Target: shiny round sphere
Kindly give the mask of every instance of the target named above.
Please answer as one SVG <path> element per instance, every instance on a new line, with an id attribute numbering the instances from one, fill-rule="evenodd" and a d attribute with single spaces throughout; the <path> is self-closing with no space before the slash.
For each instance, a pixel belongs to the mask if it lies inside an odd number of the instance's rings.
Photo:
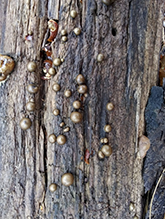
<path id="1" fill-rule="evenodd" d="M 54 115 L 57 116 L 61 113 L 60 112 L 59 109 L 54 109 L 53 112 Z"/>
<path id="2" fill-rule="evenodd" d="M 53 183 L 49 185 L 49 189 L 52 193 L 53 192 L 57 190 L 57 185 L 54 183 Z"/>
<path id="3" fill-rule="evenodd" d="M 105 133 L 106 132 L 110 132 L 111 130 L 111 126 L 109 125 L 105 125 L 104 128 Z"/>
<path id="4" fill-rule="evenodd" d="M 85 83 L 85 79 L 83 75 L 81 74 L 79 74 L 76 78 L 76 80 L 79 85 Z"/>
<path id="5" fill-rule="evenodd" d="M 77 90 L 80 94 L 84 94 L 88 92 L 87 91 L 88 89 L 86 85 L 79 85 L 77 89 Z"/>
<path id="6" fill-rule="evenodd" d="M 62 30 L 61 31 L 61 35 L 63 36 L 67 35 L 67 31 L 64 29 Z"/>
<path id="7" fill-rule="evenodd" d="M 107 144 L 108 143 L 108 139 L 106 138 L 103 139 L 104 142 L 103 143 Z"/>
<path id="8" fill-rule="evenodd" d="M 68 40 L 67 36 L 62 36 L 61 40 L 64 42 L 66 42 Z"/>
<path id="9" fill-rule="evenodd" d="M 32 83 L 33 84 L 29 84 L 27 87 L 27 91 L 32 94 L 34 94 L 38 92 L 39 88 L 36 84 Z"/>
<path id="10" fill-rule="evenodd" d="M 113 110 L 114 106 L 111 102 L 107 104 L 106 107 L 108 111 L 109 111 Z"/>
<path id="11" fill-rule="evenodd" d="M 63 175 L 61 179 L 63 185 L 65 186 L 69 186 L 73 184 L 74 180 L 74 178 L 72 174 L 70 173 L 67 173 L 63 174 Z"/>
<path id="12" fill-rule="evenodd" d="M 60 145 L 64 145 L 66 142 L 66 137 L 63 135 L 59 135 L 57 138 L 57 143 Z"/>
<path id="13" fill-rule="evenodd" d="M 31 62 L 28 63 L 27 67 L 28 71 L 33 72 L 35 71 L 37 67 L 36 63 L 31 61 Z"/>
<path id="14" fill-rule="evenodd" d="M 30 112 L 35 110 L 35 103 L 30 101 L 30 103 L 29 101 L 26 105 L 26 110 Z"/>
<path id="15" fill-rule="evenodd" d="M 61 88 L 59 84 L 58 83 L 54 83 L 56 84 L 53 84 L 52 89 L 56 92 L 58 92 Z"/>
<path id="16" fill-rule="evenodd" d="M 104 58 L 104 55 L 102 54 L 98 54 L 97 59 L 98 62 L 102 62 Z"/>
<path id="17" fill-rule="evenodd" d="M 6 75 L 2 73 L 1 75 L 0 73 L 0 81 L 2 81 L 6 79 L 8 77 Z"/>
<path id="18" fill-rule="evenodd" d="M 101 160 L 102 159 L 106 156 L 104 154 L 101 150 L 99 151 L 98 152 L 98 156 Z"/>
<path id="19" fill-rule="evenodd" d="M 74 18 L 77 16 L 77 12 L 74 10 L 73 9 L 70 13 L 70 15 L 73 19 Z"/>
<path id="20" fill-rule="evenodd" d="M 60 58 L 56 58 L 53 60 L 53 64 L 56 66 L 59 66 L 61 63 L 61 59 Z"/>
<path id="21" fill-rule="evenodd" d="M 60 123 L 60 127 L 62 127 L 66 124 L 63 122 L 62 122 Z"/>
<path id="22" fill-rule="evenodd" d="M 77 100 L 73 102 L 73 106 L 75 109 L 79 109 L 81 106 L 81 102 L 78 100 Z"/>
<path id="23" fill-rule="evenodd" d="M 80 123 L 82 121 L 83 117 L 82 113 L 78 112 L 72 112 L 70 116 L 70 118 L 72 121 L 72 122 L 76 123 Z"/>
<path id="24" fill-rule="evenodd" d="M 50 134 L 48 138 L 49 142 L 51 143 L 55 143 L 56 142 L 56 138 L 55 134 Z"/>
<path id="25" fill-rule="evenodd" d="M 112 153 L 112 149 L 111 146 L 107 145 L 103 145 L 101 149 L 101 150 L 105 156 L 109 157 Z"/>
<path id="26" fill-rule="evenodd" d="M 80 28 L 76 28 L 72 31 L 74 31 L 75 35 L 80 35 L 81 31 L 81 29 Z"/>
<path id="27" fill-rule="evenodd" d="M 69 132 L 70 130 L 69 126 L 68 128 L 67 126 L 66 129 L 65 127 L 63 131 L 65 132 Z"/>
<path id="28" fill-rule="evenodd" d="M 25 117 L 21 119 L 20 124 L 21 129 L 26 130 L 30 128 L 31 126 L 31 120 L 28 118 Z"/>
<path id="29" fill-rule="evenodd" d="M 65 97 L 70 97 L 72 94 L 71 90 L 66 90 L 64 93 Z"/>
<path id="30" fill-rule="evenodd" d="M 56 70 L 52 67 L 51 68 L 50 67 L 48 71 L 49 75 L 51 75 L 52 76 L 56 74 Z"/>
<path id="31" fill-rule="evenodd" d="M 104 138 L 101 138 L 100 142 L 103 143 L 104 143 Z"/>

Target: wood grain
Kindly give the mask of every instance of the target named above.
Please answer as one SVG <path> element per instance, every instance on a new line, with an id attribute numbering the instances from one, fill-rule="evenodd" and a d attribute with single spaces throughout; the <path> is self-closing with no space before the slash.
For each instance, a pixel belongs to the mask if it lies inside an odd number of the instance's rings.
<path id="1" fill-rule="evenodd" d="M 144 112 L 150 89 L 157 81 L 159 62 L 159 53 L 161 42 L 161 30 L 163 11 L 163 1 L 145 0 L 140 1 L 117 0 L 108 7 L 100 1 L 63 0 L 59 1 L 51 0 L 16 0 L 1 0 L 0 12 L 1 16 L 0 29 L 0 53 L 11 55 L 15 60 L 16 66 L 14 71 L 5 83 L 0 85 L 0 128 L 1 132 L 0 139 L 0 193 L 1 197 L 0 204 L 2 210 L 0 214 L 0 218 L 67 218 L 82 219 L 93 218 L 97 219 L 108 218 L 132 218 L 135 214 L 141 219 L 143 208 L 143 183 L 141 175 L 143 161 L 136 160 L 136 155 L 138 148 L 138 138 L 144 131 Z M 57 74 L 49 81 L 41 81 L 44 57 L 41 51 L 42 44 L 47 32 L 47 22 L 49 18 L 57 20 L 59 25 L 59 33 L 52 45 L 53 53 L 53 58 L 59 57 L 64 58 L 64 62 L 57 69 Z M 72 104 L 74 100 L 82 98 L 77 91 L 76 76 L 81 73 L 85 76 L 89 91 L 88 96 L 83 98 L 83 106 L 81 110 L 83 114 L 83 123 L 74 125 L 70 120 L 70 114 L 73 110 Z M 27 91 L 26 87 L 31 82 L 36 82 L 40 87 L 39 93 L 34 96 L 37 107 L 36 113 L 27 113 L 24 106 L 32 96 Z M 50 144 L 47 140 L 48 135 L 52 133 L 58 135 L 64 132 L 59 126 L 62 120 L 70 127 L 70 132 L 66 133 L 67 141 L 65 145 Z M 106 135 L 113 149 L 112 157 L 98 160 L 97 153 L 101 147 L 100 139 Z M 61 183 L 61 176 L 66 172 L 70 172 L 75 176 L 74 185 L 65 188 Z M 26 131 L 22 131 L 19 126 L 20 119 L 27 114 L 32 121 L 32 127 Z M 36 61 L 38 67 L 36 73 L 28 73 L 27 68 L 27 63 L 32 60 Z M 65 28 L 68 33 L 68 40 L 65 44 L 61 42 L 60 31 Z M 83 157 L 87 148 L 92 153 L 89 166 L 85 163 Z M 48 188 L 52 182 L 57 183 L 58 187 L 56 193 L 51 193 Z M 56 94 L 52 89 L 53 82 L 58 82 L 61 86 L 61 90 Z M 29 31 L 33 31 L 33 42 L 25 42 L 25 37 Z M 111 133 L 105 134 L 103 130 L 104 125 L 109 123 L 112 127 Z M 110 101 L 116 106 L 112 112 L 107 112 L 106 105 Z M 73 94 L 71 98 L 64 98 L 64 92 L 67 88 L 71 89 Z M 105 57 L 103 62 L 97 63 L 96 58 L 99 53 L 103 53 Z M 73 20 L 69 14 L 73 8 L 78 12 L 78 16 Z M 75 36 L 72 30 L 76 27 L 80 27 L 82 32 L 79 36 Z M 56 106 L 60 111 L 60 116 L 55 117 L 52 112 Z M 135 211 L 129 212 L 129 206 L 132 201 L 135 205 Z"/>

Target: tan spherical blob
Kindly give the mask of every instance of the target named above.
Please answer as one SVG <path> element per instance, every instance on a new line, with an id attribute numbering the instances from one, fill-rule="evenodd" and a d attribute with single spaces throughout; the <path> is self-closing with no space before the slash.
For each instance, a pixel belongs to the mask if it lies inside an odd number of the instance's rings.
<path id="1" fill-rule="evenodd" d="M 66 42 L 68 40 L 67 36 L 62 36 L 61 40 L 64 42 Z"/>
<path id="2" fill-rule="evenodd" d="M 58 83 L 54 83 L 52 87 L 52 89 L 56 92 L 58 92 L 61 88 L 59 84 Z"/>
<path id="3" fill-rule="evenodd" d="M 104 138 L 101 138 L 100 142 L 103 143 L 104 143 Z"/>
<path id="4" fill-rule="evenodd" d="M 27 91 L 32 94 L 34 94 L 38 92 L 39 88 L 35 83 L 32 83 L 27 86 Z"/>
<path id="5" fill-rule="evenodd" d="M 50 134 L 48 138 L 49 142 L 51 143 L 55 143 L 56 142 L 56 138 L 55 134 Z"/>
<path id="6" fill-rule="evenodd" d="M 103 139 L 103 140 L 106 145 L 108 143 L 108 139 L 106 138 Z"/>
<path id="7" fill-rule="evenodd" d="M 73 19 L 74 18 L 77 16 L 77 12 L 75 10 L 71 10 L 70 15 Z"/>
<path id="8" fill-rule="evenodd" d="M 105 125 L 104 128 L 105 133 L 106 132 L 110 132 L 111 130 L 111 126 L 109 125 Z"/>
<path id="9" fill-rule="evenodd" d="M 102 2 L 108 6 L 114 2 L 114 0 L 102 0 Z"/>
<path id="10" fill-rule="evenodd" d="M 5 74 L 1 74 L 0 72 L 0 81 L 4 81 L 7 77 Z"/>
<path id="11" fill-rule="evenodd" d="M 133 219 L 140 219 L 135 215 Z"/>
<path id="12" fill-rule="evenodd" d="M 69 186 L 73 184 L 74 180 L 74 178 L 72 174 L 70 173 L 67 173 L 63 174 L 63 175 L 61 179 L 63 185 L 65 186 Z"/>
<path id="13" fill-rule="evenodd" d="M 136 208 L 135 207 L 133 203 L 131 202 L 129 206 L 129 210 L 132 211 Z"/>
<path id="14" fill-rule="evenodd" d="M 2 77 L 5 75 L 6 77 L 13 71 L 15 64 L 14 60 L 10 57 L 5 55 L 0 54 L 0 74 L 2 74 L 1 77 L 2 75 L 1 79 L 2 81 Z"/>
<path id="15" fill-rule="evenodd" d="M 63 135 L 59 135 L 57 138 L 57 143 L 60 145 L 64 145 L 66 142 L 66 137 Z"/>
<path id="16" fill-rule="evenodd" d="M 62 122 L 60 123 L 60 127 L 62 127 L 66 124 L 63 122 Z"/>
<path id="17" fill-rule="evenodd" d="M 146 136 L 142 135 L 139 140 L 139 147 L 138 158 L 141 159 L 145 157 L 148 150 L 149 150 L 150 146 L 150 141 Z"/>
<path id="18" fill-rule="evenodd" d="M 81 74 L 79 74 L 76 78 L 76 80 L 79 85 L 85 83 L 85 79 L 83 75 Z"/>
<path id="19" fill-rule="evenodd" d="M 98 54 L 97 59 L 98 62 L 102 62 L 104 58 L 104 55 L 102 54 Z"/>
<path id="20" fill-rule="evenodd" d="M 76 123 L 80 123 L 82 121 L 83 117 L 82 113 L 78 112 L 72 112 L 70 116 L 70 118 L 72 121 L 72 122 Z"/>
<path id="21" fill-rule="evenodd" d="M 77 100 L 73 102 L 73 106 L 75 109 L 79 109 L 81 106 L 81 102 Z"/>
<path id="22" fill-rule="evenodd" d="M 35 103 L 30 101 L 26 104 L 26 110 L 30 112 L 35 110 Z"/>
<path id="23" fill-rule="evenodd" d="M 28 118 L 25 117 L 21 119 L 20 124 L 21 129 L 26 130 L 30 128 L 31 126 L 31 120 Z"/>
<path id="24" fill-rule="evenodd" d="M 81 31 L 81 29 L 80 28 L 76 28 L 72 31 L 74 31 L 75 35 L 80 35 Z"/>
<path id="25" fill-rule="evenodd" d="M 70 130 L 70 129 L 71 128 L 67 127 L 62 131 L 67 132 L 71 131 Z"/>
<path id="26" fill-rule="evenodd" d="M 54 183 L 53 183 L 49 185 L 49 189 L 52 193 L 53 192 L 57 190 L 57 185 Z"/>
<path id="27" fill-rule="evenodd" d="M 56 70 L 52 67 L 51 68 L 50 67 L 48 71 L 49 75 L 51 75 L 52 76 L 56 74 Z"/>
<path id="28" fill-rule="evenodd" d="M 102 159 L 106 156 L 104 154 L 101 150 L 99 151 L 98 152 L 98 156 L 101 160 Z"/>
<path id="29" fill-rule="evenodd" d="M 67 35 L 67 31 L 64 29 L 62 30 L 61 31 L 61 35 L 63 36 Z"/>
<path id="30" fill-rule="evenodd" d="M 60 58 L 56 58 L 53 60 L 53 64 L 56 66 L 59 66 L 61 63 L 61 59 Z"/>
<path id="31" fill-rule="evenodd" d="M 108 111 L 110 111 L 114 109 L 114 105 L 110 102 L 111 103 L 108 103 L 106 107 Z"/>
<path id="32" fill-rule="evenodd" d="M 37 66 L 35 62 L 32 61 L 28 63 L 27 67 L 28 71 L 33 72 L 36 70 Z"/>
<path id="33" fill-rule="evenodd" d="M 67 98 L 71 96 L 72 94 L 71 90 L 66 90 L 64 93 L 65 97 L 67 97 Z"/>
<path id="34" fill-rule="evenodd" d="M 57 116 L 61 113 L 60 112 L 59 109 L 54 109 L 53 112 L 54 115 Z"/>
<path id="35" fill-rule="evenodd" d="M 103 145 L 101 149 L 101 150 L 105 156 L 109 157 L 112 153 L 112 149 L 111 146 L 107 145 Z"/>
<path id="36" fill-rule="evenodd" d="M 86 93 L 88 89 L 86 85 L 79 85 L 77 91 L 81 94 L 85 94 Z"/>

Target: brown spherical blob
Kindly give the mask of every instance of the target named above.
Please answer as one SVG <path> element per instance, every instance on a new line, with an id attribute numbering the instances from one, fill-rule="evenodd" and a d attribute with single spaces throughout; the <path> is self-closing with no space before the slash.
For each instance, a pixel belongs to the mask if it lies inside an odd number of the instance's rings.
<path id="1" fill-rule="evenodd" d="M 30 128 L 31 126 L 31 120 L 28 118 L 25 117 L 21 119 L 20 124 L 21 129 L 26 130 Z"/>
<path id="2" fill-rule="evenodd" d="M 49 75 L 51 75 L 52 76 L 56 74 L 56 70 L 52 67 L 51 68 L 50 67 L 48 71 Z"/>
<path id="3" fill-rule="evenodd" d="M 106 145 L 108 142 L 108 138 L 104 138 L 103 140 Z"/>
<path id="4" fill-rule="evenodd" d="M 62 127 L 66 124 L 63 122 L 62 122 L 60 123 L 60 127 Z"/>
<path id="5" fill-rule="evenodd" d="M 26 110 L 30 112 L 35 110 L 35 103 L 30 101 L 28 102 L 27 102 L 26 106 Z"/>
<path id="6" fill-rule="evenodd" d="M 74 18 L 77 16 L 77 12 L 75 10 L 71 10 L 70 15 L 73 19 Z"/>
<path id="7" fill-rule="evenodd" d="M 111 127 L 110 125 L 105 125 L 104 128 L 105 133 L 106 132 L 110 132 L 112 128 Z"/>
<path id="8" fill-rule="evenodd" d="M 65 96 L 66 97 L 70 97 L 72 94 L 71 90 L 67 90 L 69 89 L 65 90 L 64 94 Z"/>
<path id="9" fill-rule="evenodd" d="M 102 159 L 106 156 L 104 154 L 101 150 L 99 151 L 98 152 L 98 156 L 101 160 Z"/>
<path id="10" fill-rule="evenodd" d="M 52 87 L 52 89 L 56 92 L 58 92 L 61 88 L 59 84 L 58 83 L 54 83 Z"/>
<path id="11" fill-rule="evenodd" d="M 86 85 L 79 85 L 77 89 L 77 90 L 80 94 L 84 94 L 88 92 L 87 91 L 88 89 Z"/>
<path id="12" fill-rule="evenodd" d="M 77 100 L 73 102 L 73 106 L 75 109 L 79 109 L 81 106 L 81 102 L 78 100 Z"/>
<path id="13" fill-rule="evenodd" d="M 67 35 L 67 31 L 64 29 L 62 30 L 61 31 L 61 35 L 63 36 Z"/>
<path id="14" fill-rule="evenodd" d="M 54 109 L 53 112 L 54 115 L 57 116 L 61 113 L 60 112 L 59 109 Z"/>
<path id="15" fill-rule="evenodd" d="M 138 158 L 141 159 L 145 157 L 148 150 L 149 150 L 150 146 L 150 141 L 146 136 L 142 135 L 139 140 L 139 147 Z"/>
<path id="16" fill-rule="evenodd" d="M 56 138 L 55 134 L 50 134 L 48 138 L 49 142 L 51 143 L 55 143 L 56 142 Z"/>
<path id="17" fill-rule="evenodd" d="M 66 137 L 63 135 L 59 135 L 57 138 L 57 143 L 60 145 L 64 145 L 66 142 Z"/>
<path id="18" fill-rule="evenodd" d="M 101 149 L 101 150 L 105 156 L 109 157 L 112 153 L 112 149 L 111 146 L 107 145 L 103 145 Z"/>
<path id="19" fill-rule="evenodd" d="M 70 129 L 71 128 L 67 127 L 62 131 L 67 132 L 71 131 L 70 130 Z"/>
<path id="20" fill-rule="evenodd" d="M 98 62 L 102 62 L 104 58 L 104 55 L 102 54 L 98 54 L 97 59 Z"/>
<path id="21" fill-rule="evenodd" d="M 108 103 L 106 107 L 108 111 L 110 111 L 114 109 L 114 105 L 110 102 L 111 103 Z"/>
<path id="22" fill-rule="evenodd" d="M 66 42 L 68 40 L 67 36 L 62 36 L 61 40 L 64 42 Z"/>
<path id="23" fill-rule="evenodd" d="M 4 81 L 7 77 L 5 74 L 0 74 L 0 81 Z"/>
<path id="24" fill-rule="evenodd" d="M 38 92 L 39 88 L 35 83 L 32 83 L 28 85 L 27 88 L 28 92 L 32 94 L 34 94 Z"/>
<path id="25" fill-rule="evenodd" d="M 49 189 L 52 193 L 53 192 L 57 190 L 57 185 L 54 183 L 53 183 L 49 185 Z"/>
<path id="26" fill-rule="evenodd" d="M 76 123 L 80 123 L 82 121 L 83 117 L 82 113 L 78 112 L 72 112 L 70 116 L 70 118 L 72 121 L 72 122 Z"/>
<path id="27" fill-rule="evenodd" d="M 81 29 L 80 28 L 76 28 L 72 31 L 74 31 L 75 35 L 80 35 L 81 31 Z"/>
<path id="28" fill-rule="evenodd" d="M 63 174 L 63 175 L 61 179 L 63 185 L 65 186 L 69 186 L 73 184 L 74 180 L 74 178 L 72 174 L 70 173 L 67 173 Z"/>
<path id="29" fill-rule="evenodd" d="M 108 6 L 114 2 L 114 0 L 102 0 L 102 2 Z"/>
<path id="30" fill-rule="evenodd" d="M 28 63 L 27 67 L 28 71 L 33 72 L 36 70 L 37 66 L 35 62 L 32 61 Z"/>
<path id="31" fill-rule="evenodd" d="M 61 59 L 60 58 L 56 58 L 53 60 L 53 64 L 56 66 L 59 66 L 61 63 Z"/>
<path id="32" fill-rule="evenodd" d="M 0 74 L 4 74 L 1 76 L 5 75 L 6 77 L 13 71 L 15 64 L 14 60 L 10 57 L 5 55 L 0 54 Z M 2 81 L 2 78 L 1 79 Z"/>
<path id="33" fill-rule="evenodd" d="M 79 74 L 76 78 L 77 83 L 80 85 L 84 83 L 85 83 L 85 79 L 83 75 L 81 74 Z"/>

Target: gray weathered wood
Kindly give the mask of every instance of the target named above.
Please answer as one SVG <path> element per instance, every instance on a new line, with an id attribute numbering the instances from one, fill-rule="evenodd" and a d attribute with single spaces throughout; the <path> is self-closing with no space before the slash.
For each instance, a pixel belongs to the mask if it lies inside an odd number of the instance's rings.
<path id="1" fill-rule="evenodd" d="M 7 218 L 89 218 L 132 218 L 135 214 L 141 219 L 143 209 L 142 205 L 143 185 L 141 174 L 143 162 L 136 159 L 136 154 L 138 147 L 138 138 L 144 131 L 144 112 L 150 89 L 157 81 L 159 61 L 159 53 L 161 42 L 161 30 L 163 11 L 163 0 L 144 0 L 140 1 L 116 0 L 111 6 L 106 6 L 100 1 L 89 1 L 63 0 L 59 1 L 21 0 L 1 0 L 0 5 L 1 20 L 0 25 L 0 53 L 9 54 L 16 60 L 16 68 L 7 81 L 0 86 L 0 128 L 1 132 L 0 141 L 0 192 L 1 198 L 0 203 L 1 209 L 0 218 Z M 44 58 L 41 52 L 41 46 L 47 30 L 47 18 L 52 18 L 59 21 L 59 32 L 53 44 L 53 58 L 57 57 L 64 58 L 64 62 L 57 70 L 57 74 L 49 81 L 41 81 L 42 70 Z M 84 97 L 82 110 L 84 118 L 82 123 L 74 125 L 69 118 L 73 109 L 72 104 L 75 99 L 79 99 L 75 78 L 80 73 L 85 76 L 89 90 L 88 96 Z M 62 120 L 70 127 L 70 132 L 66 134 L 68 142 L 62 146 L 56 144 L 50 144 L 47 140 L 48 135 L 52 133 L 59 134 L 63 132 L 59 125 Z M 37 107 L 35 113 L 26 113 L 25 106 L 26 102 L 33 96 L 28 93 L 26 87 L 31 82 L 37 82 L 40 87 L 39 93 L 34 96 Z M 102 160 L 98 160 L 97 153 L 101 147 L 100 138 L 107 136 L 113 149 L 112 157 Z M 65 187 L 61 185 L 61 175 L 67 171 L 72 173 L 75 178 L 73 186 Z M 32 121 L 32 127 L 26 131 L 21 131 L 19 124 L 20 119 L 27 114 Z M 38 66 L 36 73 L 28 73 L 26 65 L 31 60 L 35 60 Z M 65 44 L 61 43 L 60 30 L 67 29 L 68 40 Z M 85 163 L 83 157 L 87 148 L 92 153 L 89 166 Z M 55 81 L 61 84 L 61 91 L 56 94 L 52 91 L 52 85 Z M 58 183 L 58 190 L 54 193 L 50 193 L 48 187 L 53 182 Z M 105 135 L 103 128 L 106 123 L 111 123 L 112 129 L 111 133 Z M 25 42 L 24 38 L 29 31 L 33 31 L 33 42 Z M 66 88 L 72 89 L 73 94 L 71 98 L 66 99 L 63 94 Z M 106 105 L 110 100 L 116 106 L 112 112 L 107 112 Z M 97 63 L 96 58 L 98 53 L 104 53 L 105 59 L 102 63 Z M 79 13 L 74 20 L 68 15 L 73 8 Z M 81 35 L 76 37 L 73 32 L 74 27 L 80 27 L 82 31 Z M 56 107 L 60 109 L 60 116 L 56 117 L 51 112 Z M 130 202 L 135 203 L 135 210 L 130 213 L 129 208 Z"/>

